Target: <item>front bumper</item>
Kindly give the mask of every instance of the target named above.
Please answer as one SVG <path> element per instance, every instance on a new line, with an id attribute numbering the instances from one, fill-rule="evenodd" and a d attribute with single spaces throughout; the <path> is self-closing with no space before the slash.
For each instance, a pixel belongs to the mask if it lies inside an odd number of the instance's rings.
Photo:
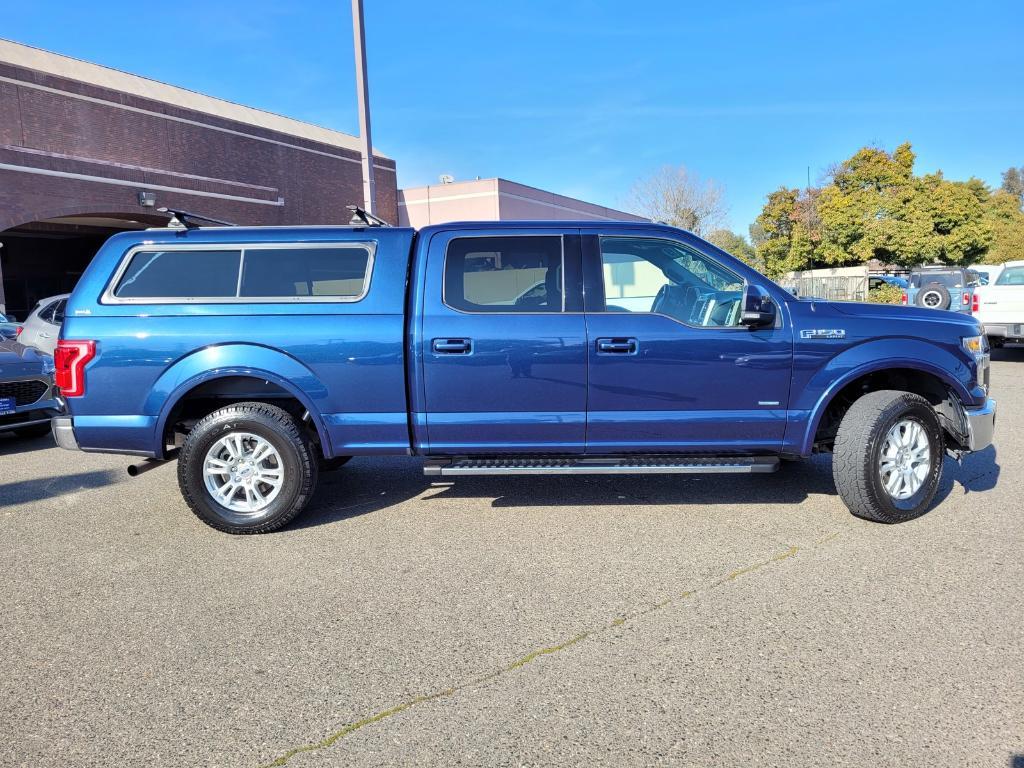
<path id="1" fill-rule="evenodd" d="M 0 417 L 0 432 L 44 424 L 49 421 L 57 414 L 62 413 L 57 401 L 44 401 L 25 406 L 19 407 L 15 413 Z"/>
<path id="2" fill-rule="evenodd" d="M 79 446 L 74 432 L 73 419 L 69 417 L 62 416 L 51 419 L 51 430 L 57 445 L 62 448 L 72 450 L 79 450 Z"/>
<path id="3" fill-rule="evenodd" d="M 982 450 L 992 444 L 994 439 L 994 429 L 996 413 L 996 401 L 989 397 L 981 407 L 965 409 L 968 443 L 968 451 L 977 451 Z"/>

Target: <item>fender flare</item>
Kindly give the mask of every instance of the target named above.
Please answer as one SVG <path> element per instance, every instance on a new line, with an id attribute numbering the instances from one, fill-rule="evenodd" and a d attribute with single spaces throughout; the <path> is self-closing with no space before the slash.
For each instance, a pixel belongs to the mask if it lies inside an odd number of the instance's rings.
<path id="1" fill-rule="evenodd" d="M 295 397 L 308 412 L 324 449 L 329 451 L 331 447 L 329 435 L 317 403 L 326 401 L 327 389 L 312 370 L 296 359 L 278 350 L 249 343 L 213 345 L 194 351 L 174 362 L 155 382 L 145 404 L 145 412 L 157 415 L 154 437 L 154 456 L 163 458 L 163 437 L 168 418 L 182 398 L 199 385 L 218 379 L 237 376 L 245 376 L 271 382 Z"/>
<path id="2" fill-rule="evenodd" d="M 950 375 L 949 371 L 924 359 L 904 357 L 888 357 L 869 361 L 850 369 L 834 381 L 823 391 L 810 411 L 799 447 L 799 455 L 808 455 L 812 450 L 814 438 L 822 416 L 837 394 L 844 388 L 855 380 L 871 373 L 891 369 L 901 369 L 912 370 L 933 375 L 955 393 L 962 403 L 971 402 L 974 398 L 961 381 Z"/>

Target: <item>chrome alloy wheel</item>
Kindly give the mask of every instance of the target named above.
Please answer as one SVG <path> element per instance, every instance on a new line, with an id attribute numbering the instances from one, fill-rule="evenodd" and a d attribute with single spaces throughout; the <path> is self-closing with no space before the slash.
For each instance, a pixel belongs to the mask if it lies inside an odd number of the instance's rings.
<path id="1" fill-rule="evenodd" d="M 203 474 L 206 487 L 212 498 L 219 504 L 227 509 L 247 515 L 257 515 L 264 511 L 279 494 L 284 482 L 284 468 L 279 452 L 265 439 L 252 433 L 237 432 L 227 434 L 215 442 L 208 451 L 203 464 Z"/>
<path id="2" fill-rule="evenodd" d="M 904 419 L 892 426 L 883 441 L 879 458 L 879 471 L 882 484 L 888 494 L 894 499 L 901 500 L 909 498 L 918 492 L 928 477 L 932 466 L 931 447 L 927 433 L 923 425 L 914 420 Z"/>
<path id="3" fill-rule="evenodd" d="M 922 299 L 922 304 L 928 308 L 938 308 L 942 302 L 942 295 L 938 292 L 933 290 L 925 293 Z"/>

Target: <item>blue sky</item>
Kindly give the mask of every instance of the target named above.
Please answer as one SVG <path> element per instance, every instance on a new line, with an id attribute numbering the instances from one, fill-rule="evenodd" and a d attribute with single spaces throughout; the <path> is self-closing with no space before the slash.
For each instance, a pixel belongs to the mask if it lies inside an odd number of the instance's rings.
<path id="1" fill-rule="evenodd" d="M 442 172 L 460 179 L 499 176 L 610 206 L 626 206 L 633 182 L 667 164 L 682 164 L 725 185 L 732 226 L 743 233 L 773 188 L 805 185 L 809 165 L 813 179 L 866 143 L 891 148 L 908 139 L 918 154 L 918 171 L 943 170 L 950 179 L 974 176 L 997 185 L 1002 169 L 1024 163 L 1024 4 L 1017 0 L 1002 2 L 813 2 L 737 3 L 533 1 L 499 3 L 366 0 L 368 51 L 375 145 L 397 160 L 401 186 L 433 183 Z M 344 0 L 212 0 L 146 4 L 121 0 L 4 3 L 0 36 L 352 133 L 357 132 L 349 3 Z"/>

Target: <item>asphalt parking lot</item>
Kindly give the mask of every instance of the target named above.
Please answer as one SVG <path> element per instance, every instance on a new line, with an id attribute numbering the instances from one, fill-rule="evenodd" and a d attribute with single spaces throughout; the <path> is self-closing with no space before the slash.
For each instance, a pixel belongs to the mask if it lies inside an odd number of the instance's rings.
<path id="1" fill-rule="evenodd" d="M 0 440 L 0 766 L 64 766 L 725 765 L 1018 766 L 1024 762 L 1024 348 L 996 351 L 992 390 L 1000 405 L 996 448 L 947 465 L 938 506 L 917 521 L 888 527 L 851 518 L 834 493 L 827 456 L 762 477 L 465 479 L 452 486 L 431 486 L 414 460 L 359 459 L 325 478 L 311 512 L 282 533 L 259 537 L 223 536 L 194 519 L 178 494 L 173 464 L 130 480 L 125 458 L 62 452 L 47 441 Z"/>

